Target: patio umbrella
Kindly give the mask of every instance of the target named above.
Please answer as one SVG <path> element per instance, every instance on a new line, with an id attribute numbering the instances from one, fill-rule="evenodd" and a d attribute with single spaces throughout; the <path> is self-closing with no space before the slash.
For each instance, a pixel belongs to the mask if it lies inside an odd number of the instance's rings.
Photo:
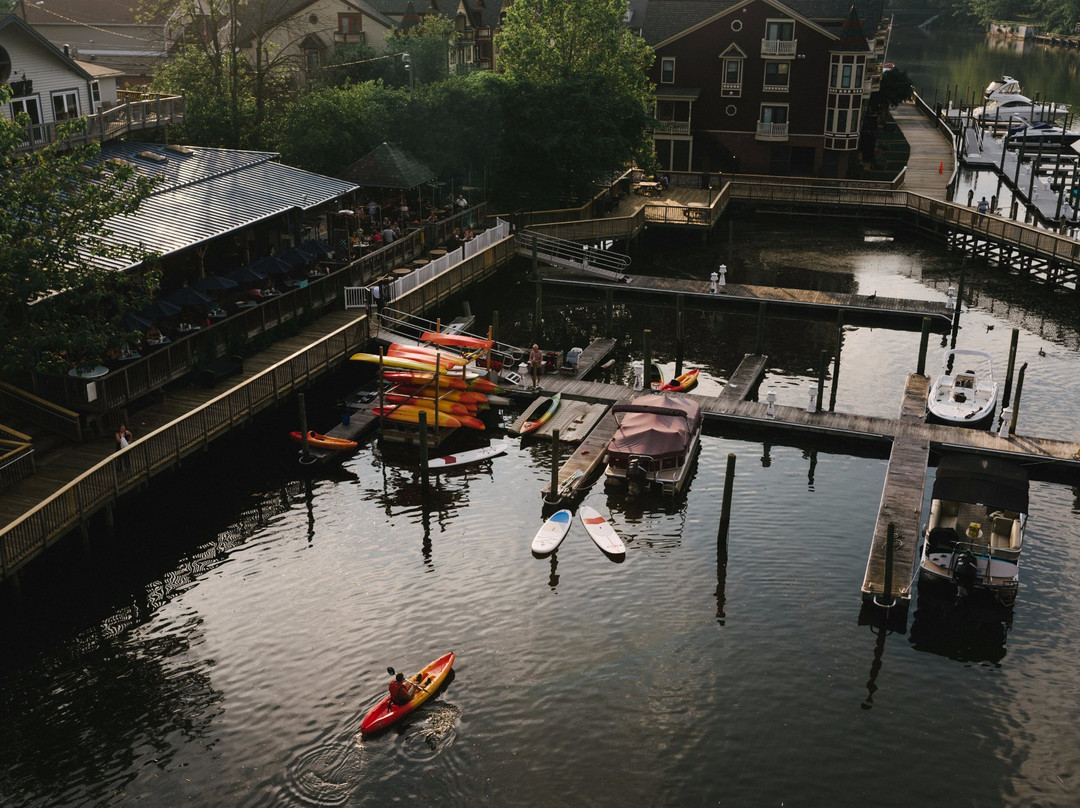
<path id="1" fill-rule="evenodd" d="M 313 259 L 312 254 L 297 247 L 293 247 L 278 255 L 277 258 L 287 263 L 294 268 L 304 266 L 310 263 Z"/>
<path id="2" fill-rule="evenodd" d="M 234 280 L 222 276 L 214 275 L 208 275 L 195 282 L 194 288 L 204 292 L 211 291 L 219 291 L 237 288 L 238 283 Z"/>
<path id="3" fill-rule="evenodd" d="M 228 273 L 226 277 L 240 284 L 263 280 L 267 275 L 254 269 L 249 266 L 246 266 Z"/>
<path id="4" fill-rule="evenodd" d="M 300 245 L 299 249 L 309 253 L 317 258 L 325 256 L 332 256 L 333 250 L 327 243 L 317 240 L 308 240 Z"/>
<path id="5" fill-rule="evenodd" d="M 157 300 L 149 306 L 141 310 L 137 313 L 140 317 L 152 320 L 180 315 L 182 307 L 166 300 Z"/>
<path id="6" fill-rule="evenodd" d="M 288 262 L 283 260 L 276 256 L 265 256 L 248 265 L 248 268 L 265 275 L 283 275 L 288 273 L 292 270 L 292 266 Z"/>
<path id="7" fill-rule="evenodd" d="M 144 331 L 148 329 L 153 325 L 153 321 L 137 314 L 129 313 L 124 315 L 123 320 L 124 328 L 129 331 Z"/>
<path id="8" fill-rule="evenodd" d="M 168 295 L 165 300 L 179 306 L 192 306 L 207 305 L 212 302 L 212 298 L 193 288 L 189 287 L 182 287 L 182 288 Z"/>

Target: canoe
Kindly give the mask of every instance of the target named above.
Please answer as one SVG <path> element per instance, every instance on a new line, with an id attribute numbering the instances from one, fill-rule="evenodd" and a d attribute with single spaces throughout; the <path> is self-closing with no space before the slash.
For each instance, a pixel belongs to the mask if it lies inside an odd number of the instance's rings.
<path id="1" fill-rule="evenodd" d="M 437 471 L 483 461 L 506 453 L 508 444 L 497 443 L 490 446 L 431 459 L 428 463 L 429 470 Z"/>
<path id="2" fill-rule="evenodd" d="M 553 552 L 561 543 L 565 537 L 572 523 L 572 516 L 569 510 L 564 509 L 558 511 L 545 521 L 534 537 L 531 546 L 532 552 L 539 555 L 543 555 Z"/>
<path id="3" fill-rule="evenodd" d="M 540 399 L 531 407 L 527 418 L 523 423 L 520 431 L 523 436 L 538 429 L 550 419 L 559 406 L 561 398 L 561 391 L 553 396 Z"/>
<path id="4" fill-rule="evenodd" d="M 432 344 L 479 350 L 486 350 L 494 346 L 494 341 L 476 337 L 458 334 L 450 334 L 438 332 L 426 332 L 420 336 L 420 342 L 427 342 Z"/>
<path id="5" fill-rule="evenodd" d="M 366 735 L 376 732 L 389 726 L 415 710 L 434 695 L 451 671 L 455 657 L 455 653 L 451 652 L 428 664 L 409 680 L 415 682 L 418 676 L 423 689 L 417 689 L 411 700 L 403 705 L 392 704 L 388 693 L 367 713 L 361 723 L 361 732 Z"/>
<path id="6" fill-rule="evenodd" d="M 388 381 L 399 384 L 407 384 L 434 388 L 435 373 L 416 371 L 388 371 L 383 373 L 383 378 Z M 444 388 L 466 390 L 466 381 L 459 378 L 449 378 L 444 374 L 439 374 L 439 387 Z"/>
<path id="7" fill-rule="evenodd" d="M 350 358 L 353 361 L 359 361 L 378 365 L 381 361 L 384 368 L 393 368 L 397 370 L 419 371 L 433 373 L 435 369 L 434 363 L 423 362 L 403 357 L 385 356 L 381 357 L 377 354 L 363 353 L 354 353 Z"/>
<path id="8" fill-rule="evenodd" d="M 590 506 L 582 505 L 578 512 L 580 520 L 594 542 L 601 550 L 611 555 L 624 555 L 626 551 L 625 545 L 607 519 Z"/>
<path id="9" fill-rule="evenodd" d="M 697 383 L 699 373 L 699 369 L 693 369 L 684 373 L 663 385 L 659 389 L 663 391 L 669 391 L 684 392 L 688 390 Z"/>
<path id="10" fill-rule="evenodd" d="M 320 449 L 340 451 L 351 451 L 358 448 L 358 444 L 356 441 L 324 435 L 309 429 L 308 434 L 308 445 Z M 297 443 L 302 443 L 303 434 L 300 430 L 289 432 L 291 440 Z"/>
<path id="11" fill-rule="evenodd" d="M 428 425 L 434 425 L 437 416 L 439 427 L 457 428 L 463 425 L 458 417 L 445 413 L 436 413 L 416 406 L 403 404 L 372 408 L 371 413 L 395 421 L 406 423 L 418 423 L 420 412 L 425 413 Z"/>

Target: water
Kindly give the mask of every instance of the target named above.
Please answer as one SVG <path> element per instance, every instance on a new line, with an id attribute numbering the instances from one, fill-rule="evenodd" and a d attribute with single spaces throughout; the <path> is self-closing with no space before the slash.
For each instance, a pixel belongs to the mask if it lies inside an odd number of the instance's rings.
<path id="1" fill-rule="evenodd" d="M 628 503 L 595 485 L 584 501 L 609 516 L 629 548 L 623 564 L 600 554 L 577 523 L 552 558 L 534 559 L 527 547 L 541 520 L 540 490 L 549 478 L 549 446 L 514 442 L 507 456 L 438 478 L 427 511 L 412 460 L 368 443 L 340 469 L 302 478 L 285 433 L 296 426 L 292 402 L 121 504 L 115 540 L 96 529 L 90 561 L 74 540 L 26 575 L 22 615 L 5 606 L 0 641 L 0 805 L 15 806 L 153 805 L 296 806 L 419 804 L 535 806 L 684 805 L 838 806 L 873 805 L 1073 806 L 1080 767 L 1080 732 L 1075 721 L 1080 627 L 1077 490 L 1035 481 L 1018 604 L 1010 613 L 960 609 L 919 598 L 899 631 L 878 630 L 861 619 L 859 591 L 886 469 L 884 453 L 857 454 L 852 447 L 709 431 L 684 499 Z M 704 278 L 724 259 L 732 282 L 770 283 L 939 300 L 958 279 L 959 256 L 895 231 L 764 219 L 736 222 L 734 247 L 652 235 L 634 258 L 634 270 Z M 987 348 L 1003 371 L 1011 327 L 1020 329 L 1019 362 L 1028 362 L 1019 431 L 1080 440 L 1072 391 L 1080 365 L 1080 332 L 1075 304 L 998 272 L 970 268 L 960 346 Z M 847 326 L 835 409 L 892 417 L 918 353 L 919 333 Z M 769 323 L 767 380 L 781 404 L 804 406 L 823 350 L 835 344 L 836 324 L 784 318 Z M 459 656 L 448 688 L 400 726 L 360 740 L 359 720 L 386 688 L 388 665 L 411 672 L 452 648 Z M 701 392 L 715 391 L 754 343 L 755 317 L 687 310 L 687 363 L 705 368 Z M 468 297 L 482 324 L 497 307 L 506 337 L 523 343 L 531 336 L 532 286 L 516 268 Z M 625 375 L 646 327 L 669 376 L 673 366 L 673 308 L 621 306 L 612 325 L 623 346 L 617 371 Z M 601 331 L 604 312 L 546 292 L 542 343 L 570 347 Z M 309 424 L 337 422 L 336 399 L 364 370 L 349 366 L 340 379 L 309 393 Z M 717 527 L 728 453 L 737 455 L 731 535 L 718 549 Z M 488 435 L 496 440 L 515 414 L 504 413 Z"/>

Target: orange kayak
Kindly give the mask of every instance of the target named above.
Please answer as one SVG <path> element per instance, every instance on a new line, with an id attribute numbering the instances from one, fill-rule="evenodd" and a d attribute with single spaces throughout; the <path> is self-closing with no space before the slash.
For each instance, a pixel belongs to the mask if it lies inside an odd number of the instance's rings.
<path id="1" fill-rule="evenodd" d="M 371 408 L 371 412 L 376 415 L 384 417 L 388 419 L 405 423 L 418 423 L 420 413 L 424 413 L 430 426 L 437 418 L 439 427 L 457 428 L 463 425 L 458 417 L 445 413 L 437 413 L 412 405 L 402 404 Z"/>
<path id="2" fill-rule="evenodd" d="M 463 357 L 450 351 L 437 351 L 433 349 L 416 348 L 395 343 L 389 346 L 387 353 L 391 356 L 409 358 L 435 365 L 437 359 L 441 367 L 448 369 L 465 365 L 468 361 Z"/>
<path id="3" fill-rule="evenodd" d="M 468 405 L 479 405 L 487 403 L 487 396 L 480 392 L 452 389 L 450 390 L 440 390 L 440 398 L 443 400 L 459 402 Z M 434 384 L 428 386 L 420 387 L 413 385 L 398 385 L 393 392 L 408 393 L 425 397 L 434 397 Z"/>
<path id="4" fill-rule="evenodd" d="M 391 382 L 421 386 L 434 386 L 435 374 L 430 372 L 408 371 L 389 371 L 383 373 L 383 378 Z M 441 388 L 448 388 L 462 390 L 466 389 L 466 381 L 459 378 L 448 377 L 444 374 L 439 374 L 439 384 Z"/>
<path id="5" fill-rule="evenodd" d="M 358 443 L 355 441 L 324 435 L 309 429 L 308 434 L 308 441 L 309 445 L 316 448 L 329 450 L 350 451 L 354 450 L 358 448 Z M 303 435 L 302 431 L 294 431 L 290 433 L 290 439 L 297 443 L 302 443 Z"/>
<path id="6" fill-rule="evenodd" d="M 406 404 L 414 406 L 419 406 L 434 411 L 436 403 L 434 398 L 395 393 L 389 393 L 384 397 L 389 404 Z M 465 415 L 471 415 L 475 414 L 475 409 L 471 410 L 465 405 L 455 401 L 442 400 L 438 401 L 438 411 L 456 416 Z"/>
<path id="7" fill-rule="evenodd" d="M 672 380 L 662 385 L 659 389 L 663 391 L 678 391 L 683 392 L 688 390 L 697 383 L 699 373 L 699 369 L 691 369 Z"/>
<path id="8" fill-rule="evenodd" d="M 439 332 L 426 332 L 420 337 L 420 341 L 438 345 L 479 350 L 489 349 L 495 345 L 493 341 L 481 338 L 458 334 L 450 334 Z"/>
<path id="9" fill-rule="evenodd" d="M 361 722 L 361 733 L 370 734 L 387 727 L 413 711 L 434 695 L 446 679 L 452 667 L 455 657 L 454 653 L 450 652 L 430 663 L 408 680 L 421 685 L 416 690 L 410 701 L 403 704 L 393 704 L 388 693 L 370 710 Z"/>

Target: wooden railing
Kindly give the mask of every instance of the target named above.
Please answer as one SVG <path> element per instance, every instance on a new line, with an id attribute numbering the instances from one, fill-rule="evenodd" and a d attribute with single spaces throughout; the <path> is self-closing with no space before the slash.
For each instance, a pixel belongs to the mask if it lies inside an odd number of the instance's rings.
<path id="1" fill-rule="evenodd" d="M 86 116 L 86 129 L 68 136 L 65 141 L 75 145 L 90 142 L 103 142 L 121 137 L 131 132 L 154 128 L 168 124 L 182 122 L 185 117 L 185 100 L 184 96 L 135 93 L 118 91 L 118 95 L 126 99 L 123 103 L 102 112 Z M 33 150 L 56 141 L 58 137 L 57 130 L 63 123 L 50 122 L 32 125 L 27 128 L 20 150 Z"/>
<path id="2" fill-rule="evenodd" d="M 0 492 L 19 481 L 33 474 L 36 469 L 32 442 L 29 437 L 8 428 L 0 428 Z"/>
<path id="3" fill-rule="evenodd" d="M 0 403 L 6 411 L 46 428 L 52 432 L 73 441 L 78 442 L 82 440 L 82 431 L 79 414 L 6 383 L 0 381 Z"/>

